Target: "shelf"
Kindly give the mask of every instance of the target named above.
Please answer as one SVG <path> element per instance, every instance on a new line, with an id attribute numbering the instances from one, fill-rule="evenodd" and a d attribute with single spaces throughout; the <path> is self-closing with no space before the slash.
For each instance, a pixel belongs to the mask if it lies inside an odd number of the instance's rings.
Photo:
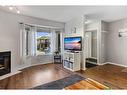
<path id="1" fill-rule="evenodd" d="M 66 52 L 65 51 L 64 56 L 63 64 L 64 68 L 65 68 L 72 71 L 76 71 L 80 70 L 80 66 L 81 60 L 80 55 L 82 54 L 78 53 Z"/>
<path id="2" fill-rule="evenodd" d="M 68 68 L 65 66 L 63 67 L 71 71 L 75 71 L 72 69 Z"/>
<path id="3" fill-rule="evenodd" d="M 54 55 L 54 63 L 61 63 L 61 55 Z"/>
<path id="4" fill-rule="evenodd" d="M 69 60 L 65 59 L 65 61 L 72 62 L 73 64 L 74 60 Z"/>

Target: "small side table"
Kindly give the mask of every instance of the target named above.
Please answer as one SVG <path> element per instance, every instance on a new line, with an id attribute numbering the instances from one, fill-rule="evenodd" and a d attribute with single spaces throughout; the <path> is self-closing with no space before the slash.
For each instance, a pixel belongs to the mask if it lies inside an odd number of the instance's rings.
<path id="1" fill-rule="evenodd" d="M 54 63 L 62 63 L 61 60 L 61 55 L 54 55 Z"/>

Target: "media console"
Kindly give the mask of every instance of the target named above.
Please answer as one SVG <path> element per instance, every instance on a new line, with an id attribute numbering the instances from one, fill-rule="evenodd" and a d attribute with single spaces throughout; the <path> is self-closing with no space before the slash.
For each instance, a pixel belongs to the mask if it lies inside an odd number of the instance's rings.
<path id="1" fill-rule="evenodd" d="M 81 53 L 79 52 L 64 52 L 64 58 L 63 63 L 63 67 L 67 69 L 72 71 L 76 71 L 80 70 L 81 64 L 80 66 L 81 62 Z"/>

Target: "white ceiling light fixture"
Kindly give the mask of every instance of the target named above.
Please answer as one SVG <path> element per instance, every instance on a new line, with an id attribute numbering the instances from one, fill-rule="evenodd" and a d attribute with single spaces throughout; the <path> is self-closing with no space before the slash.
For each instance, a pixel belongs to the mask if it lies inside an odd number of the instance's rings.
<path id="1" fill-rule="evenodd" d="M 17 14 L 21 14 L 20 13 L 19 9 L 15 6 L 8 6 L 9 10 L 11 10 L 12 12 L 12 10 L 16 11 Z M 3 5 L 3 7 L 4 7 L 4 6 Z"/>
<path id="2" fill-rule="evenodd" d="M 13 10 L 13 7 L 9 7 L 9 10 Z"/>
<path id="3" fill-rule="evenodd" d="M 122 37 L 126 36 L 127 38 L 127 29 L 125 28 L 126 29 L 121 29 L 117 32 L 119 32 L 118 36 L 121 37 Z"/>
<path id="4" fill-rule="evenodd" d="M 17 10 L 17 13 L 20 14 L 20 12 L 21 11 Z"/>
<path id="5" fill-rule="evenodd" d="M 15 7 L 17 14 L 20 14 L 20 12 L 18 8 L 16 7 Z"/>

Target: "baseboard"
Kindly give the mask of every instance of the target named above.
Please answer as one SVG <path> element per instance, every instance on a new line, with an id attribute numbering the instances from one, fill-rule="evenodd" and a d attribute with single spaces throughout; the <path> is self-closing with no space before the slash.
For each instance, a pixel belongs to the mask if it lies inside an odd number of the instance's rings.
<path id="1" fill-rule="evenodd" d="M 105 64 L 111 64 L 124 67 L 127 67 L 127 65 L 120 64 L 111 62 L 105 62 Z"/>
<path id="2" fill-rule="evenodd" d="M 35 63 L 37 64 L 32 63 L 31 65 L 21 67 L 18 69 L 19 71 L 26 68 L 33 66 L 41 65 L 53 63 L 54 62 L 50 62 L 48 63 Z"/>
<path id="3" fill-rule="evenodd" d="M 36 64 L 31 64 L 31 66 L 27 66 L 20 68 L 17 70 L 13 71 L 10 73 L 0 76 L 0 80 L 4 79 L 11 76 L 22 72 L 21 70 L 26 68 L 29 67 L 39 65 L 48 64 L 52 64 L 50 63 L 40 63 Z M 53 63 L 53 62 L 52 61 L 52 63 Z"/>
<path id="4" fill-rule="evenodd" d="M 22 72 L 20 71 L 16 71 L 14 72 L 13 72 L 0 76 L 0 80 L 4 79 L 11 76 Z"/>
<path id="5" fill-rule="evenodd" d="M 103 65 L 108 64 L 106 62 L 104 63 L 99 63 L 96 65 Z"/>
<path id="6" fill-rule="evenodd" d="M 104 62 L 106 63 L 102 63 L 98 64 L 100 63 L 97 64 L 100 65 L 111 64 L 124 67 L 127 67 L 127 65 L 120 64 L 111 62 Z M 87 68 L 82 68 L 80 69 L 85 71 L 86 69 Z"/>
<path id="7" fill-rule="evenodd" d="M 35 66 L 40 65 L 50 64 L 54 62 L 49 62 L 47 63 L 43 63 L 31 64 L 31 66 Z"/>

